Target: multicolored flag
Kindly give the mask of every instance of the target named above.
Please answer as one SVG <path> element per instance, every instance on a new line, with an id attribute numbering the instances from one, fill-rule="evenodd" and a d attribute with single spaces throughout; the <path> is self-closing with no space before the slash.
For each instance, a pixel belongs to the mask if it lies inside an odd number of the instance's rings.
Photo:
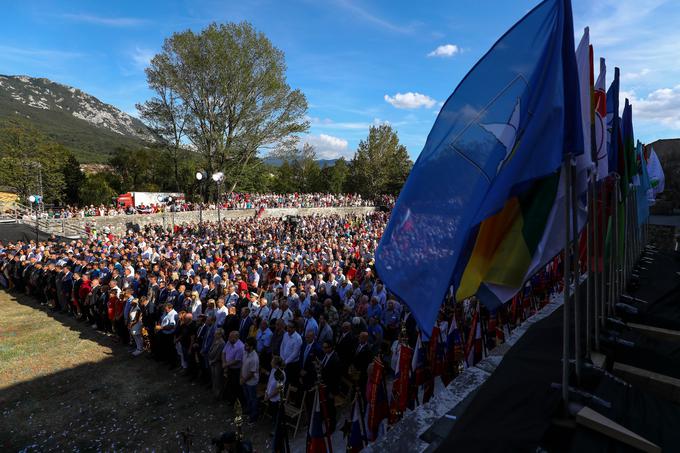
<path id="1" fill-rule="evenodd" d="M 651 193 L 648 194 L 648 199 L 650 200 L 650 204 L 653 205 L 656 199 L 657 195 L 663 192 L 665 187 L 665 175 L 659 159 L 652 146 L 650 146 L 649 158 L 647 164 L 647 170 L 649 177 L 651 188 Z"/>
<path id="2" fill-rule="evenodd" d="M 396 423 L 401 417 L 408 407 L 410 387 L 411 371 L 411 366 L 413 355 L 413 349 L 406 344 L 400 344 L 398 350 L 397 370 L 395 370 L 395 377 L 392 388 L 392 396 L 390 412 L 390 424 Z"/>
<path id="3" fill-rule="evenodd" d="M 471 328 L 465 351 L 465 359 L 466 367 L 471 367 L 477 364 L 482 359 L 483 353 L 483 344 L 481 328 L 481 323 L 479 317 L 479 311 L 475 311 L 473 316 Z"/>
<path id="4" fill-rule="evenodd" d="M 651 187 L 647 170 L 647 166 L 644 156 L 644 151 L 642 143 L 638 140 L 636 149 L 637 161 L 637 169 L 636 178 L 634 178 L 634 184 L 636 185 L 637 213 L 638 227 L 644 224 L 647 220 L 649 216 L 649 203 L 647 195 Z"/>
<path id="5" fill-rule="evenodd" d="M 615 67 L 614 79 L 611 84 L 606 94 L 607 112 L 607 137 L 608 165 L 609 171 L 616 171 L 619 167 L 619 154 L 621 153 L 619 107 L 619 87 L 620 83 L 619 78 L 619 68 Z"/>
<path id="6" fill-rule="evenodd" d="M 331 429 L 328 425 L 328 414 L 325 387 L 325 385 L 319 384 L 315 392 L 314 403 L 308 429 L 307 438 L 307 444 L 306 453 L 332 453 Z"/>
<path id="7" fill-rule="evenodd" d="M 595 135 L 595 147 L 597 158 L 597 181 L 607 177 L 609 173 L 608 156 L 607 144 L 608 138 L 606 121 L 607 117 L 606 77 L 606 64 L 604 58 L 600 58 L 600 69 L 598 77 L 594 87 Z"/>
<path id="8" fill-rule="evenodd" d="M 556 174 L 567 152 L 578 155 L 583 152 L 577 70 L 575 61 L 571 4 L 569 0 L 545 0 L 507 31 L 466 76 L 443 106 L 436 121 L 399 197 L 376 253 L 376 268 L 388 287 L 409 306 L 423 332 L 431 332 L 448 287 L 452 284 L 469 295 L 475 294 L 483 281 L 516 288 L 520 286 L 545 223 L 528 216 L 528 206 L 545 203 L 548 207 L 536 210 L 548 212 L 553 200 L 535 202 L 542 194 L 541 186 L 554 191 L 557 184 Z M 476 238 L 491 227 L 495 236 L 513 238 L 502 247 L 503 241 L 494 241 L 495 247 L 488 247 Z M 463 285 L 461 281 L 470 263 L 469 280 Z M 488 219 L 494 225 L 484 226 Z M 494 264 L 503 262 L 502 269 Z"/>
<path id="9" fill-rule="evenodd" d="M 358 391 L 353 401 L 351 410 L 352 418 L 349 430 L 348 436 L 347 451 L 353 453 L 358 453 L 366 447 L 367 443 L 367 437 L 366 428 L 364 420 L 364 413 L 361 398 Z"/>

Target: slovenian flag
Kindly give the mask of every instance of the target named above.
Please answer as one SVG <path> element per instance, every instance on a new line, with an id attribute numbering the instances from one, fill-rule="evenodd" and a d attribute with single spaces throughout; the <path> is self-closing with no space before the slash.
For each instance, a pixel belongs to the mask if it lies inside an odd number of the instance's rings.
<path id="1" fill-rule="evenodd" d="M 309 423 L 307 439 L 307 453 L 332 453 L 332 444 L 330 436 L 330 430 L 328 424 L 328 414 L 325 406 L 326 402 L 325 395 L 325 385 L 319 384 L 315 392 L 314 403 L 310 422 Z"/>

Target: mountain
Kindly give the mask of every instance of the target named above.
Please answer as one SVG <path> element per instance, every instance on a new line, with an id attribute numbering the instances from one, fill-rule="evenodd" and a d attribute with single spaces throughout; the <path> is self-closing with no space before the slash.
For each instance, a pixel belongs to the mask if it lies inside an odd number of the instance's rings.
<path id="1" fill-rule="evenodd" d="M 82 163 L 99 163 L 108 161 L 111 154 L 117 147 L 135 148 L 151 144 L 157 141 L 156 137 L 141 121 L 98 99 L 78 89 L 42 78 L 0 75 L 0 119 L 19 119 L 29 123 L 57 142 L 69 148 Z"/>

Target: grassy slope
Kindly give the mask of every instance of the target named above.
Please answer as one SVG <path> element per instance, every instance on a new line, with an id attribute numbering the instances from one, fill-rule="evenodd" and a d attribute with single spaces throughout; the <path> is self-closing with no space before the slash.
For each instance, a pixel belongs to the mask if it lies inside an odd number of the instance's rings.
<path id="1" fill-rule="evenodd" d="M 210 438 L 233 428 L 231 410 L 223 403 L 214 401 L 209 390 L 167 370 L 166 366 L 142 357 L 132 358 L 124 347 L 114 344 L 110 338 L 67 316 L 48 312 L 36 306 L 32 299 L 22 296 L 18 300 L 0 290 L 0 384 L 0 450 L 6 452 L 23 451 L 138 451 L 147 449 L 164 452 L 181 451 L 180 432 L 188 429 L 195 434 L 192 451 L 211 451 Z M 257 451 L 268 451 L 270 420 L 265 418 L 252 432 L 244 433 L 254 441 Z"/>

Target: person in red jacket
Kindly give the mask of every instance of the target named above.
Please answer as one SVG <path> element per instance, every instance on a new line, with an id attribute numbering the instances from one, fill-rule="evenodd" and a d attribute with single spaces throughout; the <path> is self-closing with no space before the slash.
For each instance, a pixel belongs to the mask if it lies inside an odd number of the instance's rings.
<path id="1" fill-rule="evenodd" d="M 87 304 L 87 297 L 91 290 L 91 282 L 88 274 L 84 273 L 81 278 L 81 282 L 76 295 L 77 300 L 77 304 L 79 308 L 80 314 L 80 319 L 85 319 L 90 310 Z"/>

